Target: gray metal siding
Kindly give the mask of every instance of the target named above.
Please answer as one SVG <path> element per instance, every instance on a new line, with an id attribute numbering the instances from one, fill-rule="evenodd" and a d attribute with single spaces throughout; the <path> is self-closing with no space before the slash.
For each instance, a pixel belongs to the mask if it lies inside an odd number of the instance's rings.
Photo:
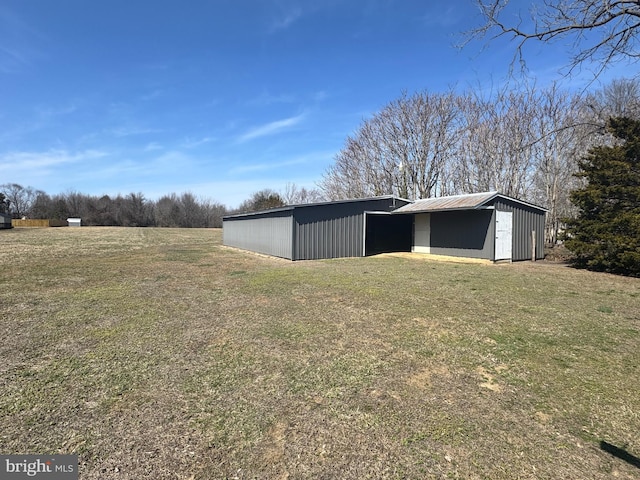
<path id="1" fill-rule="evenodd" d="M 11 216 L 3 214 L 0 214 L 0 228 L 11 228 L 12 226 L 12 221 Z"/>
<path id="2" fill-rule="evenodd" d="M 493 259 L 493 241 L 494 231 L 492 227 L 493 223 L 493 210 L 465 210 L 463 211 L 437 212 L 431 213 L 430 234 L 430 253 L 434 254 L 474 258 Z"/>
<path id="3" fill-rule="evenodd" d="M 358 203 L 351 204 L 324 205 L 316 207 L 307 207 L 299 209 L 294 212 L 295 225 L 294 236 L 294 260 L 302 260 L 362 256 L 363 250 L 364 207 Z"/>
<path id="4" fill-rule="evenodd" d="M 409 202 L 388 198 L 377 199 L 365 199 L 361 201 L 318 205 L 313 205 L 297 207 L 294 211 L 294 260 L 304 260 L 364 256 L 364 211 L 382 211 L 389 212 Z"/>
<path id="5" fill-rule="evenodd" d="M 544 239 L 545 213 L 541 211 L 516 202 L 511 202 L 507 199 L 497 198 L 494 205 L 497 210 L 513 212 L 513 232 L 512 236 L 513 240 L 512 258 L 514 261 L 525 260 L 531 260 L 532 246 L 531 232 L 535 230 L 536 234 L 536 258 L 540 259 L 544 258 Z"/>
<path id="6" fill-rule="evenodd" d="M 363 237 L 364 213 L 331 219 L 321 219 L 311 222 L 296 223 L 295 248 L 295 260 L 304 260 L 363 256 Z"/>
<path id="7" fill-rule="evenodd" d="M 292 211 L 287 211 L 242 218 L 223 220 L 223 244 L 229 246 L 293 260 L 293 224 Z"/>

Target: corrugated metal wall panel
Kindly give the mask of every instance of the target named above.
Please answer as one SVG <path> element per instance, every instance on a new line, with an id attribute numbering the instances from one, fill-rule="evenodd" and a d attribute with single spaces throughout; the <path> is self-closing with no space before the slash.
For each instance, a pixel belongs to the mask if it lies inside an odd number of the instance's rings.
<path id="1" fill-rule="evenodd" d="M 295 260 L 302 260 L 362 256 L 363 252 L 363 237 L 364 213 L 329 219 L 320 219 L 310 222 L 296 223 L 295 236 Z"/>
<path id="2" fill-rule="evenodd" d="M 513 212 L 513 245 L 512 258 L 514 261 L 523 260 L 530 260 L 532 255 L 532 231 L 536 231 L 536 258 L 540 259 L 544 258 L 544 237 L 545 213 L 518 203 L 499 198 L 494 204 L 497 210 Z"/>
<path id="3" fill-rule="evenodd" d="M 298 207 L 294 210 L 294 260 L 303 260 L 363 256 L 364 252 L 363 244 L 364 238 L 364 211 L 382 211 L 389 212 L 409 202 L 385 197 L 375 199 L 363 199 L 363 201 L 304 206 Z"/>
<path id="4" fill-rule="evenodd" d="M 494 232 L 492 228 L 493 220 L 493 210 L 465 210 L 461 211 L 439 212 L 431 212 L 430 227 L 430 253 L 434 254 L 467 257 L 472 258 L 493 259 L 493 238 Z"/>
<path id="5" fill-rule="evenodd" d="M 292 210 L 280 212 L 253 217 L 223 220 L 223 244 L 247 250 L 289 259 L 293 259 L 293 223 Z"/>
<path id="6" fill-rule="evenodd" d="M 12 228 L 12 219 L 10 215 L 0 214 L 0 228 L 8 228 L 6 229 Z"/>

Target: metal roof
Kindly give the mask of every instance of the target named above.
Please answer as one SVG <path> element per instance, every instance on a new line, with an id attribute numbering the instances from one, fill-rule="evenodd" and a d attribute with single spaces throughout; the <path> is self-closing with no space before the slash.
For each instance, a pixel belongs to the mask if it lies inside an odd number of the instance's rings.
<path id="1" fill-rule="evenodd" d="M 299 208 L 313 207 L 325 205 L 352 203 L 383 199 L 399 200 L 405 202 L 409 202 L 411 201 L 394 195 L 384 195 L 380 196 L 328 201 L 314 203 L 294 204 L 284 206 L 270 209 L 234 214 L 224 215 L 222 219 L 228 219 L 254 216 L 268 213 L 272 213 L 293 210 Z"/>
<path id="2" fill-rule="evenodd" d="M 393 214 L 401 214 L 458 210 L 480 209 L 493 199 L 499 197 L 537 209 L 541 211 L 546 211 L 545 208 L 520 200 L 501 194 L 496 191 L 440 197 L 418 200 L 392 211 Z M 382 199 L 391 199 L 409 202 L 409 200 L 391 195 L 384 195 L 375 197 L 361 198 L 302 204 L 296 204 L 265 210 L 225 215 L 222 219 L 234 219 L 278 212 L 289 211 L 300 208 L 313 207 L 325 205 L 350 203 Z"/>
<path id="3" fill-rule="evenodd" d="M 542 211 L 546 211 L 546 209 L 499 193 L 495 191 L 479 193 L 440 197 L 418 200 L 413 203 L 403 206 L 392 213 L 410 213 L 431 212 L 455 210 L 464 210 L 479 209 L 498 196 Z"/>

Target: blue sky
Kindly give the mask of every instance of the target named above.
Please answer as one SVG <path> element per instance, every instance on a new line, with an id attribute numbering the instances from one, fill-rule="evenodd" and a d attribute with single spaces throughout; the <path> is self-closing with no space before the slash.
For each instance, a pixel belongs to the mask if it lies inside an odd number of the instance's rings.
<path id="1" fill-rule="evenodd" d="M 14 182 L 53 194 L 74 191 L 95 195 L 140 192 L 152 200 L 166 193 L 188 192 L 234 207 L 255 191 L 267 188 L 282 190 L 287 182 L 312 188 L 332 162 L 347 137 L 371 114 L 405 92 L 481 89 L 491 89 L 505 81 L 514 49 L 506 40 L 495 41 L 483 52 L 479 41 L 460 51 L 455 48 L 461 33 L 481 22 L 472 0 L 433 2 L 410 0 L 209 0 L 170 1 L 2 0 L 0 14 L 0 184 Z M 560 77 L 558 71 L 566 61 L 561 48 L 533 46 L 527 50 L 528 67 L 540 86 Z M 589 74 L 568 79 L 575 89 L 585 85 Z"/>

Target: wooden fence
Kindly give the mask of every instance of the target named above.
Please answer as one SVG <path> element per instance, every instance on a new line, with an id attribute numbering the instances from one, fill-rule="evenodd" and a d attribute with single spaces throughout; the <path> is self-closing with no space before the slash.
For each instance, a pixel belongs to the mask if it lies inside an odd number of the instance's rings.
<path id="1" fill-rule="evenodd" d="M 68 226 L 67 220 L 49 219 L 12 219 L 12 227 L 55 227 Z"/>

